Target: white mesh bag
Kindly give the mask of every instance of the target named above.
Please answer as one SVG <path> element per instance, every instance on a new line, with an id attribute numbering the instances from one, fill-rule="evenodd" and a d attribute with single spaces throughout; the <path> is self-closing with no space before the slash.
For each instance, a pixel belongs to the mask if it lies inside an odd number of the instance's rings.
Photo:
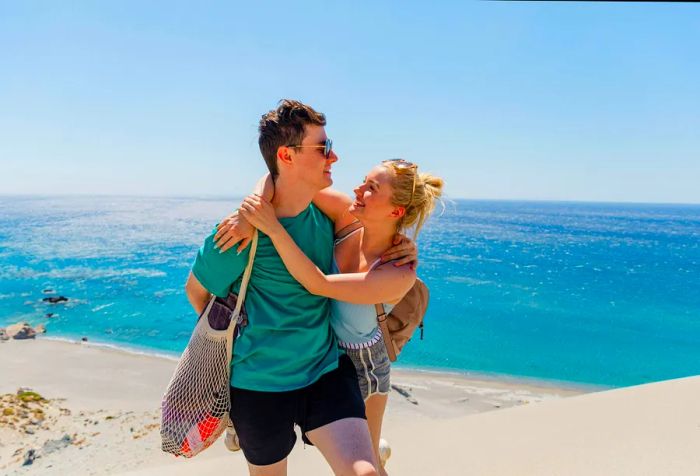
<path id="1" fill-rule="evenodd" d="M 242 280 L 238 296 L 232 293 L 225 300 L 213 296 L 198 321 L 188 344 L 182 355 L 163 397 L 161 405 L 161 435 L 163 451 L 179 456 L 192 457 L 210 446 L 225 430 L 229 421 L 230 397 L 229 389 L 233 343 L 240 330 L 247 322 L 243 304 L 257 246 L 258 234 L 254 232 L 249 259 Z"/>

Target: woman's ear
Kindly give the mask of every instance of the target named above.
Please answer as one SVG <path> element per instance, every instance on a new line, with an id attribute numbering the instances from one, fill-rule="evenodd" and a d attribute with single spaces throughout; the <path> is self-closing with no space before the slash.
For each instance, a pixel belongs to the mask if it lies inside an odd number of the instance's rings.
<path id="1" fill-rule="evenodd" d="M 405 215 L 405 211 L 406 211 L 404 207 L 397 207 L 392 211 L 391 216 L 395 218 L 401 218 Z"/>

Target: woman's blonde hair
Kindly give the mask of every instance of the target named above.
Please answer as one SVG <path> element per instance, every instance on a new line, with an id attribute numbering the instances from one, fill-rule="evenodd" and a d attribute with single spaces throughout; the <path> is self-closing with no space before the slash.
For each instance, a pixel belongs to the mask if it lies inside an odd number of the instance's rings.
<path id="1" fill-rule="evenodd" d="M 442 190 L 444 182 L 441 178 L 429 173 L 419 173 L 416 165 L 401 159 L 395 159 L 382 162 L 385 167 L 393 172 L 392 186 L 393 190 L 392 203 L 405 208 L 405 213 L 398 224 L 398 231 L 403 232 L 413 227 L 413 238 L 416 238 L 424 223 L 434 209 L 437 201 L 441 202 Z"/>

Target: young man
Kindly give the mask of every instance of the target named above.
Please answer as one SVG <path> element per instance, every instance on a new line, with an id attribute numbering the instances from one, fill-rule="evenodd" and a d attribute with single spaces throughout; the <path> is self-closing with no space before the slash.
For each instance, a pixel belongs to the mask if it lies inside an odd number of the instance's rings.
<path id="1" fill-rule="evenodd" d="M 294 424 L 300 426 L 304 439 L 319 449 L 336 474 L 377 475 L 370 436 L 365 419 L 365 409 L 356 378 L 354 366 L 347 356 L 339 354 L 328 316 L 329 304 L 326 298 L 309 294 L 288 272 L 268 237 L 261 233 L 245 304 L 249 320 L 234 348 L 231 388 L 232 404 L 231 415 L 251 475 L 286 475 L 287 457 L 295 444 Z M 278 107 L 262 117 L 259 128 L 260 150 L 275 181 L 275 194 L 272 203 L 282 224 L 306 255 L 325 273 L 330 273 L 333 245 L 333 223 L 310 202 L 318 191 L 331 185 L 331 165 L 338 160 L 326 135 L 324 115 L 297 101 L 283 100 Z M 233 248 L 221 254 L 215 246 L 213 232 L 199 251 L 186 285 L 187 296 L 197 313 L 201 313 L 212 294 L 222 297 L 239 290 L 241 277 L 248 260 L 250 246 L 238 254 Z"/>

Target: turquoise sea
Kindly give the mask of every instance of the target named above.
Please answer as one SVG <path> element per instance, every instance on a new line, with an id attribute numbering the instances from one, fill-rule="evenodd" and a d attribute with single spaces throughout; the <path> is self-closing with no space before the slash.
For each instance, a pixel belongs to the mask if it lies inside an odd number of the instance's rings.
<path id="1" fill-rule="evenodd" d="M 700 206 L 490 201 L 454 201 L 440 217 L 433 218 L 418 241 L 422 252 L 419 273 L 432 292 L 423 341 L 414 338 L 400 358 L 400 366 L 525 377 L 609 386 L 624 386 L 700 373 Z M 196 318 L 182 290 L 196 250 L 213 225 L 239 202 L 233 199 L 104 197 L 0 197 L 0 326 L 23 320 L 46 324 L 48 336 L 75 339 L 85 336 L 91 341 L 155 353 L 178 354 L 186 344 Z M 69 297 L 66 303 L 50 304 L 41 300 L 54 294 Z"/>

